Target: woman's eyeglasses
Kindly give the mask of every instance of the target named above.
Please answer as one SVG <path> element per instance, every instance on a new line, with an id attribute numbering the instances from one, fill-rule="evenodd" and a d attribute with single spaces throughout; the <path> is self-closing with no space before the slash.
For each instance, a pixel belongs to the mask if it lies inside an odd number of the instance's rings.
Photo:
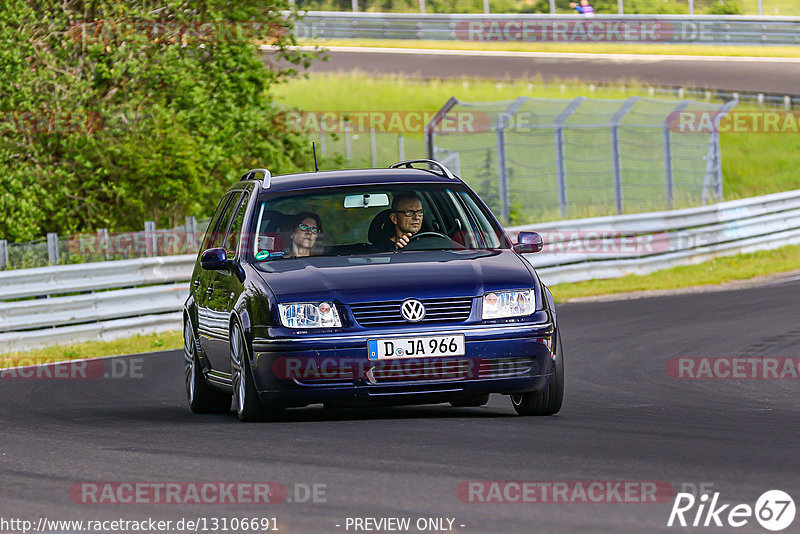
<path id="1" fill-rule="evenodd" d="M 320 231 L 317 227 L 304 224 L 300 224 L 299 226 L 298 224 L 298 229 L 305 232 L 309 232 L 313 234 L 316 234 Z"/>

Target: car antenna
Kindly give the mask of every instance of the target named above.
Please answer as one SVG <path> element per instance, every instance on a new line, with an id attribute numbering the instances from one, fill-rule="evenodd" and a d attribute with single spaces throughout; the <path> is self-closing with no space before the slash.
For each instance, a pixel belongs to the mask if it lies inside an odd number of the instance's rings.
<path id="1" fill-rule="evenodd" d="M 316 153 L 315 142 L 312 142 L 312 150 L 314 158 L 314 160 L 315 172 L 319 172 L 319 169 L 317 161 L 317 157 Z"/>

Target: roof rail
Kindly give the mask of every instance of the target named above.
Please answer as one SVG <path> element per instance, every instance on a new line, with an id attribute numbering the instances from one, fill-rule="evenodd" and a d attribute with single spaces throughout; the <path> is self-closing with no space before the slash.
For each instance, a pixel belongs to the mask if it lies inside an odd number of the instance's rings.
<path id="1" fill-rule="evenodd" d="M 414 168 L 412 164 L 427 164 L 428 166 L 437 168 L 445 178 L 456 179 L 458 178 L 444 165 L 434 160 L 426 159 L 416 159 L 412 160 L 403 161 L 392 164 L 389 168 Z"/>
<path id="2" fill-rule="evenodd" d="M 270 186 L 271 174 L 269 170 L 263 168 L 259 168 L 250 170 L 243 174 L 240 180 L 241 181 L 256 179 L 256 174 L 260 173 L 264 174 L 263 183 L 263 188 L 269 188 Z"/>

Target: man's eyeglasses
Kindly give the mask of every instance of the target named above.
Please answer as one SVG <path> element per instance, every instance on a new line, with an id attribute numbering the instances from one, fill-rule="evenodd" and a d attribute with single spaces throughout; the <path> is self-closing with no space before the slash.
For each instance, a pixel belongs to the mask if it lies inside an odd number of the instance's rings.
<path id="1" fill-rule="evenodd" d="M 394 213 L 402 214 L 407 217 L 411 218 L 417 215 L 421 217 L 425 215 L 426 211 L 424 209 L 420 209 L 418 210 L 395 210 Z"/>
<path id="2" fill-rule="evenodd" d="M 316 234 L 320 231 L 317 227 L 304 224 L 298 224 L 298 229 L 305 232 L 309 232 L 313 234 Z"/>

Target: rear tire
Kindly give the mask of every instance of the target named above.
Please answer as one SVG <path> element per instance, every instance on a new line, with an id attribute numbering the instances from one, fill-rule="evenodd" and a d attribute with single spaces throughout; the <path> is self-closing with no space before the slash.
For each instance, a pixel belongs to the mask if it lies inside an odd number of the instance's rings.
<path id="1" fill-rule="evenodd" d="M 190 322 L 184 319 L 184 332 L 185 380 L 187 400 L 193 413 L 229 413 L 231 406 L 231 396 L 212 389 L 206 382 L 202 372 L 202 368 L 199 362 L 194 335 Z"/>
<path id="2" fill-rule="evenodd" d="M 556 356 L 553 368 L 553 374 L 547 387 L 543 391 L 515 394 L 511 395 L 512 404 L 517 414 L 524 416 L 544 416 L 553 415 L 559 412 L 562 406 L 564 390 L 564 370 L 563 351 L 561 345 L 561 338 L 559 332 L 555 352 Z"/>
<path id="3" fill-rule="evenodd" d="M 259 398 L 253 379 L 249 359 L 249 355 L 243 334 L 238 324 L 234 324 L 231 329 L 231 368 L 233 380 L 233 395 L 234 405 L 238 418 L 244 422 L 261 421 L 275 419 L 282 413 L 282 409 L 265 407 Z"/>

